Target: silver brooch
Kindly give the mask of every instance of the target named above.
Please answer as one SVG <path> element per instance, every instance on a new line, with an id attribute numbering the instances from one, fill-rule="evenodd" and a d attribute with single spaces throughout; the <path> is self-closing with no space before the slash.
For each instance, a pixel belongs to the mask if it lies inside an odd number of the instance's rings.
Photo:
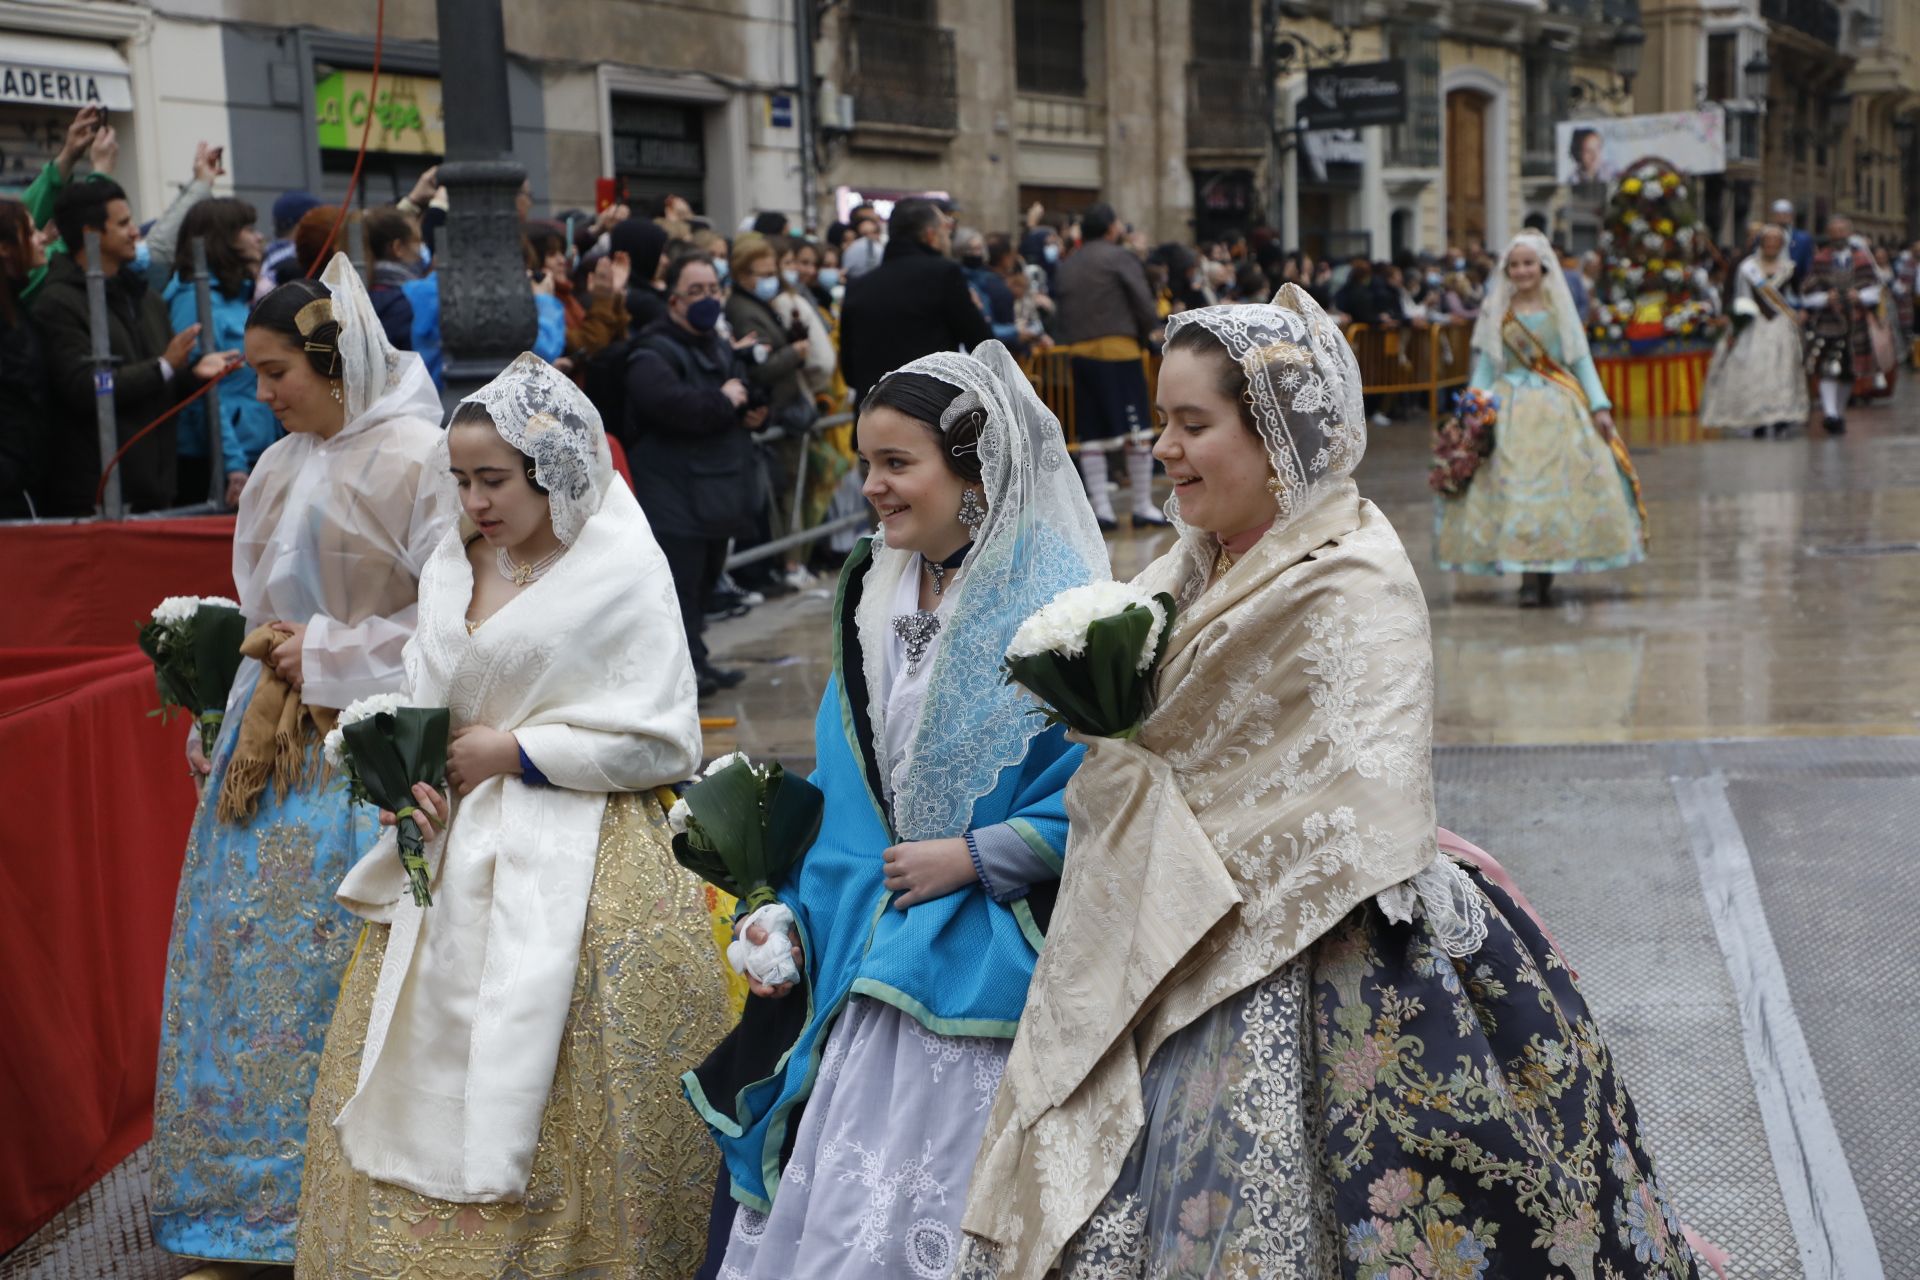
<path id="1" fill-rule="evenodd" d="M 903 644 L 906 652 L 908 674 L 916 674 L 929 646 L 940 630 L 940 620 L 933 611 L 921 610 L 896 616 L 892 620 L 893 629 Z"/>

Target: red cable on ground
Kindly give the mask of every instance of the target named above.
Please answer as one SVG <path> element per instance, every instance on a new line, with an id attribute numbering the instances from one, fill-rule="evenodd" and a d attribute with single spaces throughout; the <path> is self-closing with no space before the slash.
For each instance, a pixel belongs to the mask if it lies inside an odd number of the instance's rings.
<path id="1" fill-rule="evenodd" d="M 385 0 L 376 0 L 376 29 L 373 62 L 368 93 L 369 107 L 353 169 L 338 215 L 307 276 L 311 278 L 327 260 L 328 254 L 348 216 L 367 153 L 379 79 L 383 47 Z M 234 361 L 217 377 L 209 381 L 141 429 L 121 445 L 103 467 L 94 497 L 95 508 L 101 505 L 109 475 L 131 448 L 202 396 L 242 362 Z"/>

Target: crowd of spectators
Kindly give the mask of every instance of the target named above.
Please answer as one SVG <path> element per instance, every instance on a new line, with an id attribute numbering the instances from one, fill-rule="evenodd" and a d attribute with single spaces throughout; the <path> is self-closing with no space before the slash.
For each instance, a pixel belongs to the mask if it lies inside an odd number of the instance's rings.
<path id="1" fill-rule="evenodd" d="M 785 535 L 861 509 L 849 430 L 838 417 L 884 374 L 930 351 L 971 348 L 996 338 L 1022 358 L 1049 352 L 1071 365 L 1080 468 L 1100 523 L 1117 527 L 1113 496 L 1125 488 L 1134 525 L 1161 523 L 1151 497 L 1151 418 L 1140 358 L 1158 347 L 1165 318 L 1184 309 L 1268 300 L 1283 283 L 1298 284 L 1344 325 L 1389 329 L 1471 325 L 1497 264 L 1484 243 L 1336 260 L 1285 246 L 1265 228 L 1155 245 L 1105 203 L 1072 212 L 1030 206 L 1015 229 L 976 229 L 950 201 L 924 197 L 855 206 L 818 236 L 799 233 L 787 212 L 762 210 L 727 233 L 676 195 L 533 219 L 530 187 L 518 200 L 525 265 L 539 320 L 534 350 L 579 381 L 631 461 L 636 491 L 673 568 L 704 693 L 737 683 L 741 673 L 713 667 L 699 636 L 705 619 L 738 615 L 773 594 L 810 588 L 852 543 L 846 534 L 806 542 Z M 0 518 L 89 515 L 101 475 L 86 287 L 87 233 L 94 232 L 107 289 L 115 411 L 122 443 L 212 379 L 220 380 L 217 425 L 201 401 L 125 451 L 118 467 L 126 503 L 135 511 L 238 500 L 252 465 L 281 432 L 238 355 L 249 307 L 279 283 L 316 273 L 322 255 L 354 243 L 386 335 L 441 377 L 440 301 L 433 254 L 449 205 L 435 168 L 427 168 L 404 199 L 347 218 L 306 191 L 282 193 L 268 210 L 269 239 L 253 205 L 212 193 L 224 170 L 220 150 L 201 144 L 181 194 L 146 225 L 112 176 L 119 144 L 99 111 L 78 112 L 59 151 L 18 201 L 0 201 Z M 1883 262 L 1910 332 L 1919 246 Z M 1560 252 L 1578 306 L 1595 296 L 1602 262 Z M 204 242 L 211 329 L 204 332 L 193 242 Z M 781 548 L 730 575 L 730 553 L 778 539 Z M 1715 286 L 1715 261 L 1702 258 L 1701 283 Z M 211 473 L 215 425 L 223 472 Z M 1394 405 L 1369 398 L 1378 422 Z M 1796 262 L 1812 242 L 1795 231 Z"/>

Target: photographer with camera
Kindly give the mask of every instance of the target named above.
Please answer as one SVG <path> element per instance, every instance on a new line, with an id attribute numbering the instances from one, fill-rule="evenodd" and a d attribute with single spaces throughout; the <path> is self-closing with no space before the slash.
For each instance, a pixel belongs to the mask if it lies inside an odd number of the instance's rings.
<path id="1" fill-rule="evenodd" d="M 636 494 L 672 572 L 702 697 L 739 684 L 742 673 L 712 668 L 702 639 L 704 600 L 722 575 L 729 539 L 750 536 L 757 526 L 764 489 L 752 433 L 768 422 L 767 399 L 750 388 L 745 360 L 717 329 L 725 307 L 724 293 L 712 258 L 695 252 L 672 260 L 666 269 L 667 315 L 642 329 L 626 367 L 627 395 L 621 439 L 629 458 Z"/>

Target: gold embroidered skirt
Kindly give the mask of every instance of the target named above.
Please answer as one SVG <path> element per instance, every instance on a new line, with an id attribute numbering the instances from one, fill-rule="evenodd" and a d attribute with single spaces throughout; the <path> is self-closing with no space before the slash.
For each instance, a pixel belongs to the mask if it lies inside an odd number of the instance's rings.
<path id="1" fill-rule="evenodd" d="M 572 1277 L 581 1280 L 686 1280 L 702 1261 L 719 1156 L 704 1126 L 682 1096 L 678 1078 L 722 1039 L 734 1017 L 724 972 L 714 952 L 706 889 L 673 860 L 663 814 L 653 796 L 619 795 L 609 799 L 567 1024 L 523 1204 L 461 1204 L 441 1201 L 371 1179 L 346 1164 L 330 1123 L 354 1092 L 388 928 L 370 924 L 345 982 L 319 1070 L 310 1125 L 298 1235 L 298 1275 L 389 1280 Z"/>

